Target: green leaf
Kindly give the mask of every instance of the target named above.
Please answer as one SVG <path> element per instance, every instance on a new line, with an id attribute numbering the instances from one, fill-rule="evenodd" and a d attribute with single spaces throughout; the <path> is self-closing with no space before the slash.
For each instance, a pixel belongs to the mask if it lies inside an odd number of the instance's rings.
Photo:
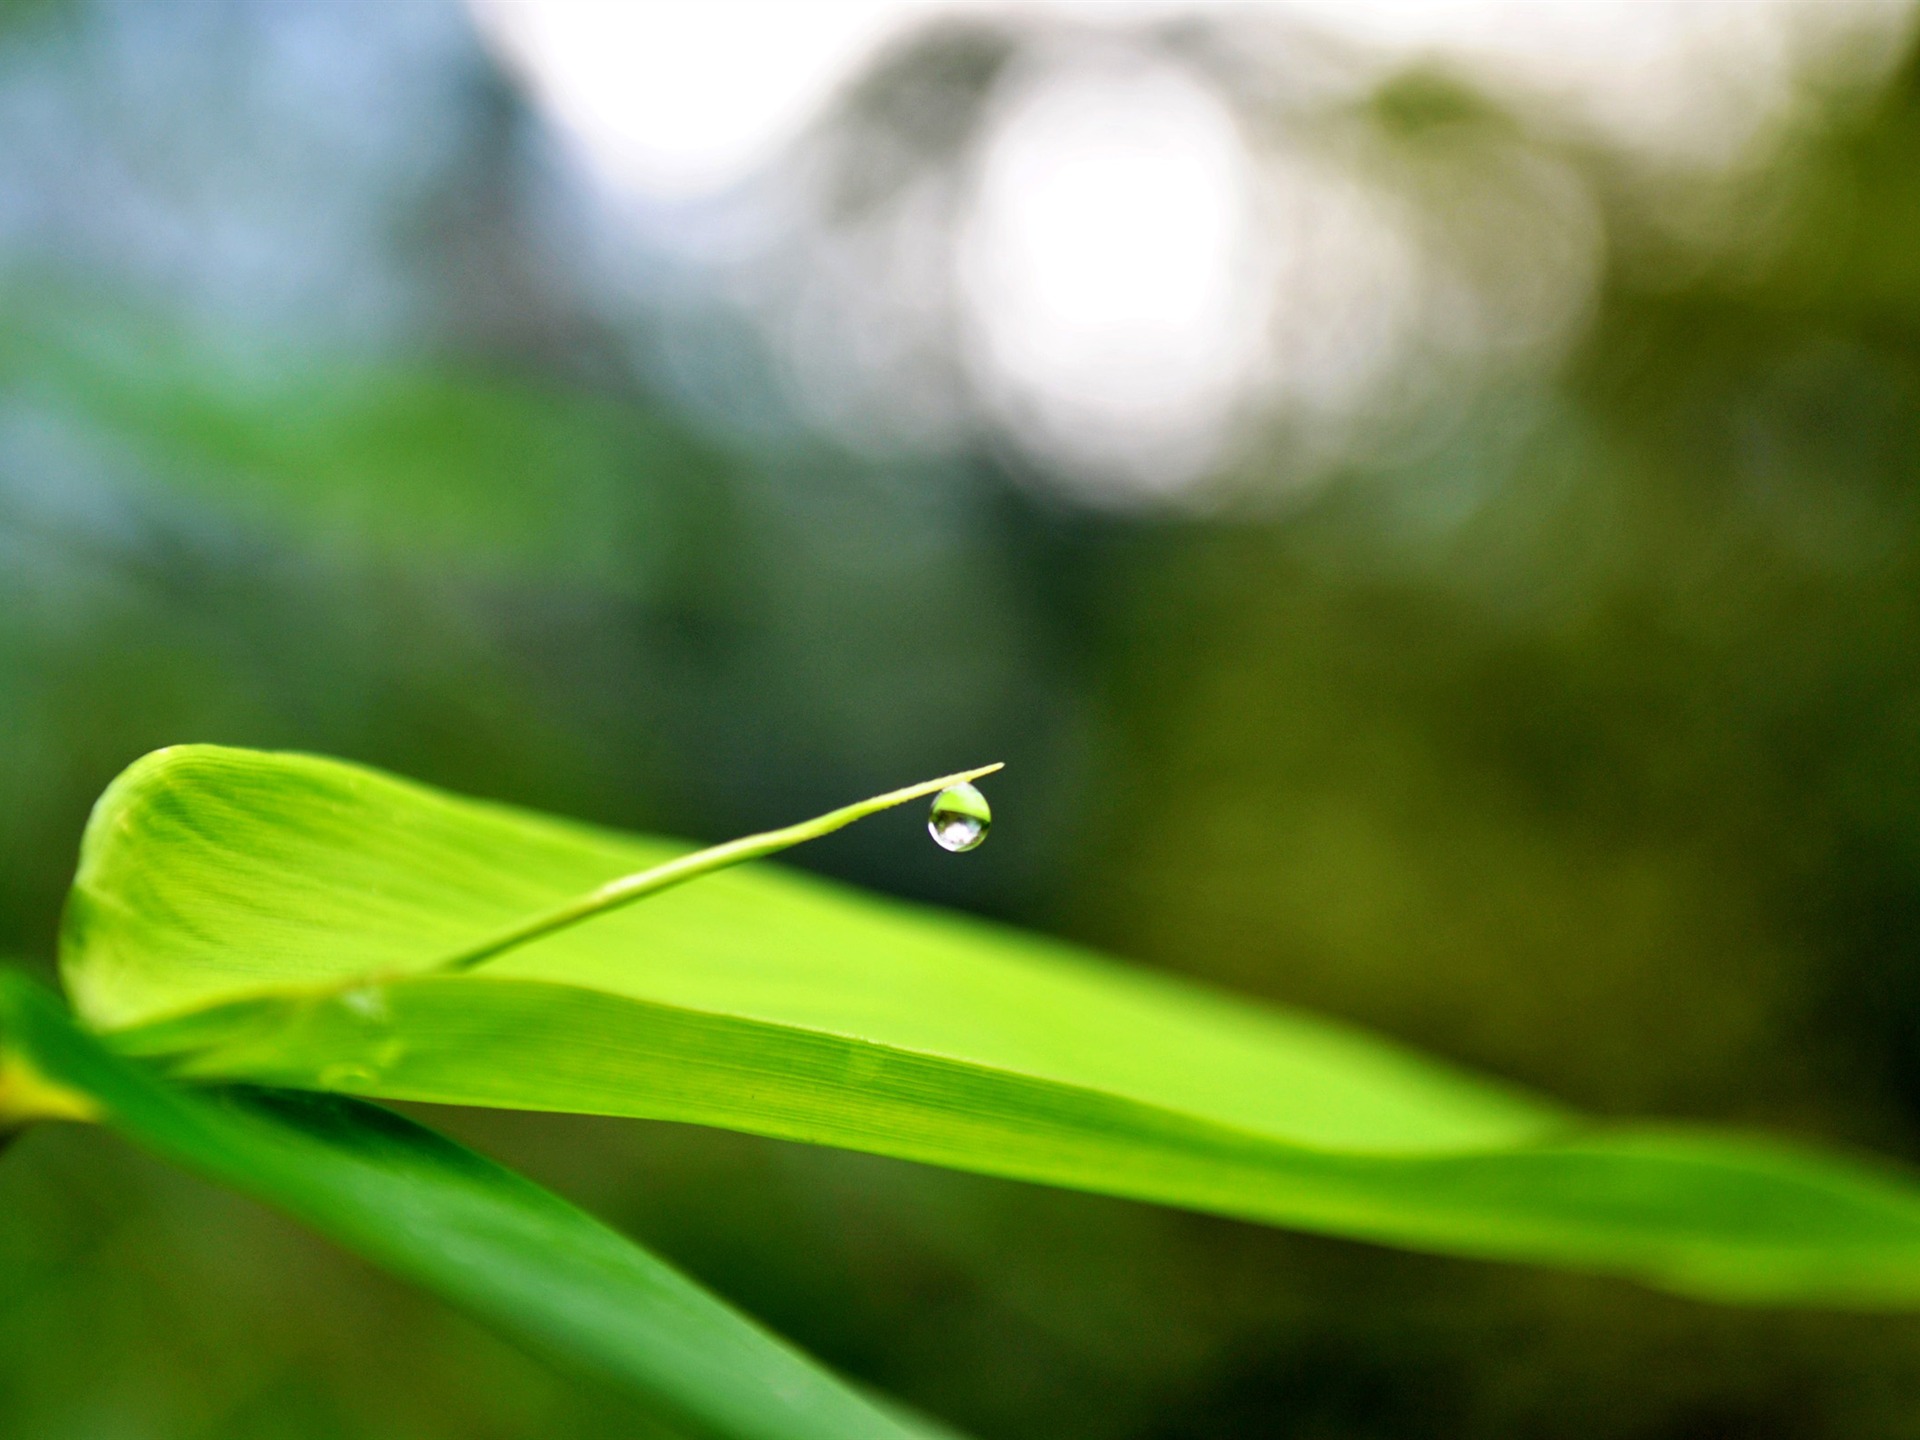
<path id="1" fill-rule="evenodd" d="M 347 1097 L 250 1090 L 191 1092 L 169 1085 L 74 1027 L 52 997 L 17 973 L 0 970 L 0 1115 L 43 1112 L 70 1116 L 89 1111 L 149 1151 L 286 1210 L 339 1242 L 570 1365 L 635 1390 L 668 1419 L 698 1432 L 747 1440 L 905 1440 L 916 1433 L 643 1249 L 532 1183 L 389 1111 Z"/>
<path id="2" fill-rule="evenodd" d="M 1616 1271 L 1691 1293 L 1727 1298 L 1901 1306 L 1920 1305 L 1920 1192 L 1904 1172 L 1754 1138 L 1676 1127 L 1608 1127 L 1328 1023 L 1256 1006 L 1112 964 L 1068 946 L 757 865 L 725 872 L 533 941 L 466 973 L 419 974 L 603 883 L 677 854 L 677 848 L 456 798 L 356 767 L 315 758 L 184 746 L 139 761 L 103 797 L 87 832 L 62 944 L 63 973 L 80 1012 L 130 1050 L 167 1057 L 180 1074 L 455 1103 L 643 1116 L 711 1124 L 1432 1250 Z"/>

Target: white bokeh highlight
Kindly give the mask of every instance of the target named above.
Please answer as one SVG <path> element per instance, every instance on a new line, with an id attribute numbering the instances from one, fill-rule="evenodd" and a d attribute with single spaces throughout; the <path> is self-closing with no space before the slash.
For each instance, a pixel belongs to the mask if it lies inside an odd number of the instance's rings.
<path id="1" fill-rule="evenodd" d="M 958 256 L 969 360 L 986 400 L 1029 446 L 1071 474 L 1093 474 L 1129 488 L 1181 488 L 1207 468 L 1263 349 L 1268 299 L 1254 220 L 1249 156 L 1231 115 L 1208 87 L 1180 68 L 1120 52 L 1041 65 L 1011 79 L 986 136 Z"/>
<path id="2" fill-rule="evenodd" d="M 468 0 L 484 35 L 537 97 L 592 172 L 611 187 L 663 199 L 691 199 L 719 192 L 775 158 L 784 142 L 819 113 L 836 88 L 889 39 L 941 7 L 923 0 L 619 0 Z"/>
<path id="3" fill-rule="evenodd" d="M 1152 38 L 1153 27 L 1183 15 L 1232 12 L 1241 82 L 1266 65 L 1283 108 L 1317 49 L 1295 44 L 1303 25 L 1334 42 L 1316 102 L 1336 109 L 1411 66 L 1431 66 L 1480 87 L 1542 130 L 1606 146 L 1665 179 L 1663 222 L 1683 235 L 1692 204 L 1711 217 L 1714 176 L 1733 172 L 1791 125 L 1822 55 L 1900 52 L 1915 9 L 1896 0 L 1743 0 L 1257 0 L 1239 5 L 1046 0 L 468 0 L 489 42 L 524 82 L 621 225 L 647 226 L 646 243 L 706 266 L 715 294 L 749 297 L 800 409 L 856 445 L 932 449 L 970 444 L 981 422 L 1026 452 L 1040 475 L 1096 503 L 1128 506 L 1207 497 L 1252 425 L 1264 426 L 1274 489 L 1310 483 L 1318 456 L 1389 443 L 1396 416 L 1420 424 L 1419 388 L 1467 383 L 1477 367 L 1551 365 L 1579 333 L 1602 268 L 1601 232 L 1586 181 L 1538 149 L 1417 175 L 1281 126 L 1249 145 L 1216 83 Z M 942 14 L 1014 23 L 1023 55 L 996 85 L 972 159 L 857 222 L 811 210 L 802 133 L 885 47 Z"/>

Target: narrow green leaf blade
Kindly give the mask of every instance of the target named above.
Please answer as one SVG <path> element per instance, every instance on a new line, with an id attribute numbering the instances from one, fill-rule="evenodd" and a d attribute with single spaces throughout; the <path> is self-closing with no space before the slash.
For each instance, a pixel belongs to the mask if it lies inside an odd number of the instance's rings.
<path id="1" fill-rule="evenodd" d="M 394 1113 L 342 1096 L 242 1090 L 195 1093 L 167 1084 L 76 1028 L 51 997 L 15 972 L 0 971 L 0 1054 L 30 1067 L 37 1083 L 85 1097 L 107 1124 L 169 1160 L 282 1208 L 387 1269 L 424 1286 L 552 1357 L 636 1391 L 668 1420 L 699 1433 L 748 1440 L 904 1440 L 911 1432 L 818 1366 L 637 1245 L 537 1186 Z"/>
<path id="2" fill-rule="evenodd" d="M 643 1116 L 706 1123 L 1426 1249 L 1620 1272 L 1689 1293 L 1754 1300 L 1920 1307 L 1920 1188 L 1903 1172 L 1762 1140 L 1672 1127 L 1607 1127 L 1330 1024 L 1225 999 L 1028 935 L 867 896 L 760 864 L 722 873 L 525 945 L 465 975 L 411 974 L 588 889 L 676 853 L 673 848 L 448 796 L 352 766 L 313 758 L 185 746 L 141 761 L 104 796 L 88 832 L 63 942 L 63 969 L 78 1007 L 126 1048 L 168 1057 L 182 1074 L 444 1102 Z"/>

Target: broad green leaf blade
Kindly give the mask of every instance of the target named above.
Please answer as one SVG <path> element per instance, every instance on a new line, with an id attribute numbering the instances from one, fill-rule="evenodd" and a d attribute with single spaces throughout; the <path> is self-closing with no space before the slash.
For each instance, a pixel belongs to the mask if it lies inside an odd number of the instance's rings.
<path id="1" fill-rule="evenodd" d="M 483 1006 L 491 988 L 514 980 L 564 988 L 553 1003 L 580 1005 L 612 1026 L 593 1050 L 556 1035 L 491 1080 L 533 1108 L 577 1108 L 575 1097 L 545 1105 L 545 1088 L 563 1075 L 603 1089 L 605 1113 L 658 1114 L 648 1090 L 633 1090 L 660 1011 L 768 1032 L 773 1051 L 741 1060 L 758 1080 L 779 1084 L 788 1061 L 823 1046 L 846 1071 L 819 1100 L 837 1092 L 857 1115 L 870 1089 L 862 1073 L 892 1053 L 1139 1102 L 1307 1145 L 1369 1150 L 1445 1150 L 1538 1135 L 1558 1123 L 1551 1108 L 1328 1024 L 1264 1010 L 1111 964 L 1074 948 L 757 864 L 721 873 L 513 950 L 466 976 L 425 978 Z M 138 761 L 103 794 L 87 830 L 60 948 L 63 977 L 80 1015 L 98 1029 L 123 1029 L 232 1000 L 422 971 L 608 880 L 659 863 L 683 849 L 446 795 L 360 767 L 314 757 L 182 745 Z M 467 1063 L 493 1073 L 503 1036 L 439 1046 L 424 1036 L 397 1036 L 417 1063 Z"/>
<path id="2" fill-rule="evenodd" d="M 905 1440 L 914 1434 L 816 1365 L 635 1244 L 539 1187 L 398 1115 L 348 1097 L 265 1091 L 187 1092 L 162 1081 L 74 1027 L 51 997 L 14 972 L 0 971 L 0 1054 L 71 1113 L 80 1099 L 128 1138 L 170 1160 L 284 1209 L 364 1256 L 442 1296 L 561 1361 L 635 1390 L 670 1421 L 699 1433 L 750 1440 Z"/>
<path id="3" fill-rule="evenodd" d="M 454 798 L 355 767 L 311 758 L 183 746 L 140 761 L 104 795 L 87 835 L 62 947 L 67 984 L 83 1014 L 126 1048 L 168 1057 L 182 1074 L 457 1103 L 633 1115 L 706 1123 L 1433 1250 L 1613 1270 L 1695 1294 L 1764 1300 L 1920 1306 L 1920 1192 L 1906 1175 L 1757 1140 L 1673 1129 L 1603 1127 L 1337 1027 L 1134 972 L 1051 942 L 759 866 L 729 871 L 539 940 L 461 976 L 411 974 L 594 886 L 675 853 L 673 848 Z"/>

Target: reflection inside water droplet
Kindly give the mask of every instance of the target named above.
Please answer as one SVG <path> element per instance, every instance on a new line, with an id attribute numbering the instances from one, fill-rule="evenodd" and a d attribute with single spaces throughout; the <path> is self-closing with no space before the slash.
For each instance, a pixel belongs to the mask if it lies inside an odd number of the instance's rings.
<path id="1" fill-rule="evenodd" d="M 986 798 L 974 785 L 965 782 L 942 790 L 933 800 L 928 821 L 929 834 L 942 848 L 955 853 L 971 850 L 983 842 L 991 823 L 991 813 Z"/>

